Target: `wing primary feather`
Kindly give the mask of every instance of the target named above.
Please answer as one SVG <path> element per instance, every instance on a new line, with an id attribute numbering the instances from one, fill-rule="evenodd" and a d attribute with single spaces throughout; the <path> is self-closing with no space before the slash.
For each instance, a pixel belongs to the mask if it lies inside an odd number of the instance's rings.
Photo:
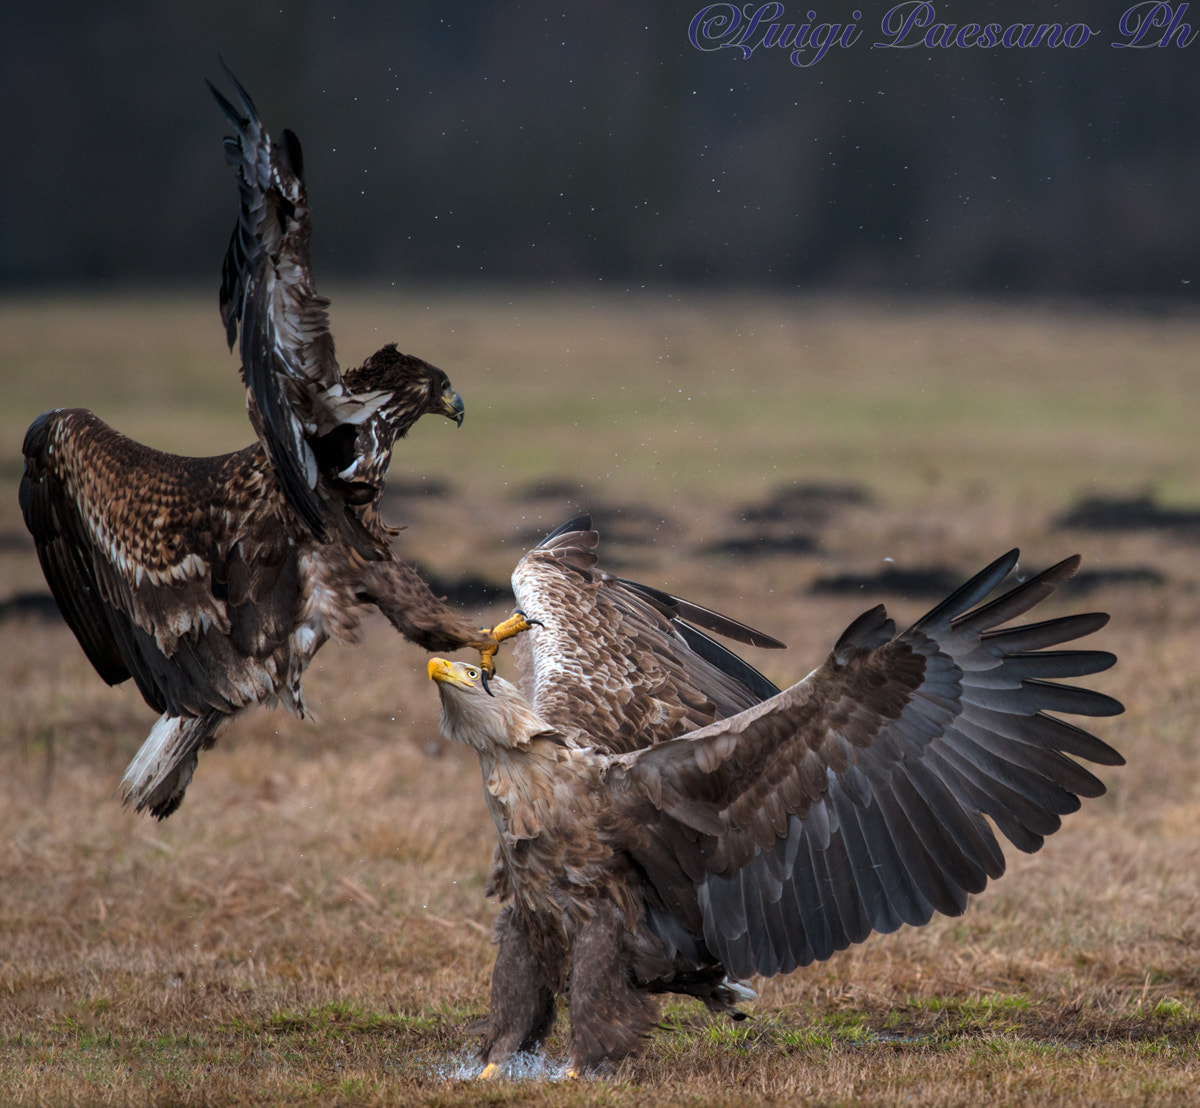
<path id="1" fill-rule="evenodd" d="M 563 535 L 578 532 L 588 532 L 593 530 L 592 519 L 590 513 L 582 513 L 560 525 L 545 536 L 538 544 L 538 548 L 545 547 Z"/>
<path id="2" fill-rule="evenodd" d="M 914 624 L 913 629 L 940 626 L 951 621 L 960 614 L 967 611 L 989 594 L 1015 567 L 1019 558 L 1019 550 L 1013 549 L 1000 557 L 971 578 Z"/>
<path id="3" fill-rule="evenodd" d="M 991 710 L 970 702 L 964 706 L 963 720 L 1012 740 L 1050 748 L 1102 765 L 1118 766 L 1126 764 L 1123 756 L 1110 746 L 1081 728 L 1064 720 L 1040 714 L 1026 717 Z"/>
<path id="4" fill-rule="evenodd" d="M 979 669 L 964 662 L 962 668 L 967 671 L 963 682 L 970 687 L 1017 688 L 1026 680 L 1046 680 L 1084 676 L 1104 671 L 1115 665 L 1116 657 L 1107 651 L 1048 651 L 1028 653 L 1005 654 L 1002 664 Z"/>
<path id="5" fill-rule="evenodd" d="M 676 629 L 695 653 L 735 680 L 743 684 L 760 700 L 768 699 L 781 691 L 775 684 L 737 655 L 689 624 L 676 621 L 674 625 Z"/>
<path id="6" fill-rule="evenodd" d="M 952 627 L 956 635 L 981 635 L 986 631 L 1022 614 L 1052 594 L 1059 584 L 1073 576 L 1078 568 L 1081 560 L 1079 555 L 1074 555 L 1052 566 L 986 604 L 953 620 Z"/>
<path id="7" fill-rule="evenodd" d="M 621 584 L 650 603 L 666 616 L 685 620 L 705 629 L 744 644 L 767 649 L 786 649 L 784 643 L 747 625 L 702 606 L 650 586 L 620 577 L 613 577 Z"/>
<path id="8" fill-rule="evenodd" d="M 967 715 L 956 721 L 956 730 L 977 747 L 990 752 L 1025 771 L 1032 771 L 1064 787 L 1072 793 L 1091 798 L 1103 795 L 1106 787 L 1091 772 L 1058 750 L 1006 737 L 994 730 L 979 726 Z"/>
<path id="9" fill-rule="evenodd" d="M 979 651 L 996 655 L 1035 651 L 1085 637 L 1106 626 L 1110 618 L 1107 613 L 1087 613 L 1017 626 L 986 631 L 980 637 Z"/>
<path id="10" fill-rule="evenodd" d="M 1037 680 L 1026 680 L 1015 688 L 1002 688 L 978 685 L 964 685 L 963 700 L 995 711 L 1028 716 L 1044 710 L 1093 717 L 1101 717 L 1121 714 L 1123 706 L 1113 698 L 1093 690 Z"/>

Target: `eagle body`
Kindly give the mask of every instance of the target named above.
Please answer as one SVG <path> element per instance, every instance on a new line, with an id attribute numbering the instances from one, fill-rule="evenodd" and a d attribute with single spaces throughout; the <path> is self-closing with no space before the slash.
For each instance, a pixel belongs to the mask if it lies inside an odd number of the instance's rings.
<path id="1" fill-rule="evenodd" d="M 657 1021 L 656 994 L 680 992 L 737 1017 L 735 1003 L 751 995 L 738 979 L 790 972 L 876 933 L 928 922 L 935 911 L 954 916 L 1005 867 L 996 829 L 1021 850 L 1036 851 L 1084 797 L 1100 796 L 1105 786 L 1076 760 L 1121 765 L 1118 752 L 1057 715 L 1105 716 L 1123 710 L 1114 699 L 1058 680 L 1100 672 L 1116 661 L 1109 652 L 1054 648 L 1101 628 L 1108 617 L 1094 614 L 1007 625 L 1053 592 L 1079 564 L 1073 557 L 985 601 L 1016 564 L 1016 551 L 999 559 L 900 634 L 880 605 L 851 623 L 823 664 L 791 688 L 779 690 L 697 628 L 747 639 L 760 634 L 675 597 L 595 569 L 596 534 L 584 517 L 567 525 L 525 556 L 514 575 L 514 592 L 531 628 L 518 643 L 528 654 L 526 691 L 461 663 L 429 662 L 441 696 L 443 731 L 477 751 L 499 842 L 490 890 L 501 900 L 491 1004 L 481 1055 L 489 1074 L 515 1051 L 536 1047 L 553 1025 L 556 995 L 569 1001 L 571 1066 L 580 1069 L 616 1062 L 638 1049 Z"/>
<path id="2" fill-rule="evenodd" d="M 511 893 L 513 908 L 530 938 L 535 955 L 555 992 L 566 992 L 570 950 L 577 935 L 590 919 L 595 901 L 620 898 L 627 882 L 626 861 L 614 851 L 610 814 L 599 790 L 601 767 L 592 751 L 566 747 L 552 734 L 535 736 L 518 750 L 481 759 L 486 800 L 497 830 L 499 855 Z M 595 891 L 595 896 L 580 898 L 579 890 Z M 628 921 L 636 923 L 637 911 L 630 911 Z"/>
<path id="3" fill-rule="evenodd" d="M 277 703 L 304 716 L 301 676 L 316 651 L 331 637 L 355 641 L 361 617 L 373 603 L 410 639 L 435 651 L 487 643 L 487 636 L 438 602 L 413 568 L 393 555 L 378 509 L 391 441 L 426 411 L 440 411 L 447 405 L 441 373 L 413 358 L 405 363 L 422 385 L 405 416 L 385 427 L 365 426 L 356 433 L 387 447 L 374 484 L 360 471 L 356 489 L 371 489 L 371 497 L 335 500 L 331 541 L 316 540 L 292 511 L 261 443 L 218 457 L 188 459 L 137 444 L 82 408 L 48 412 L 32 424 L 24 440 L 25 470 L 20 489 L 21 506 L 54 598 L 92 664 L 110 685 L 133 677 L 147 703 L 163 716 L 122 782 L 129 801 L 162 819 L 180 803 L 198 756 L 233 715 L 257 703 Z"/>
<path id="4" fill-rule="evenodd" d="M 310 223 L 299 142 L 289 131 L 273 143 L 246 92 L 234 80 L 236 105 L 212 89 L 235 133 L 224 140 L 226 159 L 236 171 L 241 207 L 224 261 L 218 306 L 229 343 L 238 346 L 250 420 L 259 441 L 219 458 L 184 458 L 137 444 L 83 409 L 52 410 L 32 422 L 24 441 L 25 470 L 20 487 L 20 505 L 57 604 L 98 673 L 112 685 L 132 677 L 159 719 L 122 781 L 126 800 L 162 819 L 180 804 L 198 757 L 233 716 L 256 703 L 276 703 L 303 715 L 302 672 L 330 636 L 353 641 L 363 612 L 373 604 L 411 641 L 434 650 L 496 650 L 496 637 L 453 614 L 394 552 L 379 509 L 394 445 L 423 414 L 440 414 L 462 424 L 464 405 L 443 371 L 388 344 L 345 373 L 336 361 L 325 299 L 316 294 L 309 259 Z"/>
<path id="5" fill-rule="evenodd" d="M 682 958 L 654 931 L 650 921 L 663 907 L 661 898 L 644 878 L 631 846 L 649 841 L 630 814 L 614 803 L 607 779 L 614 758 L 554 729 L 532 712 L 517 688 L 499 677 L 488 681 L 493 722 L 503 720 L 504 727 L 480 731 L 449 687 L 482 681 L 479 668 L 435 659 L 429 670 L 444 687 L 442 729 L 448 735 L 473 747 L 480 759 L 485 799 L 497 831 L 498 842 L 489 891 L 504 903 L 495 928 L 500 949 L 493 975 L 493 1006 L 482 1053 L 484 1063 L 501 1062 L 511 1053 L 536 1046 L 556 1021 L 555 996 L 570 997 L 573 1065 L 582 1069 L 632 1052 L 658 1019 L 652 994 L 671 991 L 696 995 L 716 1011 L 734 1012 L 733 1003 L 750 995 L 727 981 L 716 961 L 701 966 Z M 608 1019 L 602 1028 L 591 1018 L 600 985 Z M 597 967 L 580 973 L 586 950 Z M 629 977 L 640 982 L 640 988 L 620 988 Z"/>

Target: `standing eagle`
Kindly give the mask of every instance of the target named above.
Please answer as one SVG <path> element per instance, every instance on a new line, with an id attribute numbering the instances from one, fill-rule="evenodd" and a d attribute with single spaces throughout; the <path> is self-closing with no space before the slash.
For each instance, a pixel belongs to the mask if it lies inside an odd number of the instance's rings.
<path id="1" fill-rule="evenodd" d="M 751 642 L 755 633 L 684 601 L 596 570 L 597 535 L 585 516 L 561 528 L 521 560 L 512 578 L 516 599 L 532 626 L 520 645 L 531 652 L 527 699 L 516 687 L 471 665 L 434 658 L 428 671 L 440 690 L 443 733 L 477 751 L 499 843 L 491 890 L 502 900 L 490 1008 L 481 1056 L 490 1077 L 514 1051 L 536 1048 L 554 1024 L 556 994 L 569 998 L 571 1066 L 576 1072 L 634 1052 L 658 1020 L 655 993 L 686 993 L 730 1014 L 747 991 L 736 979 L 787 973 L 878 933 L 928 922 L 935 911 L 955 915 L 1006 866 L 991 823 L 1022 851 L 1035 852 L 1084 797 L 1103 795 L 1104 785 L 1067 754 L 1105 765 L 1123 764 L 1116 750 L 1047 712 L 1103 717 L 1123 710 L 1111 697 L 1055 681 L 1103 671 L 1116 661 L 1109 652 L 1047 649 L 1099 630 L 1108 616 L 1094 613 L 1003 627 L 1048 596 L 1079 564 L 1072 557 L 983 604 L 984 598 L 1016 567 L 1016 550 L 1000 558 L 900 635 L 880 605 L 852 622 L 821 667 L 782 692 L 689 623 Z"/>
<path id="2" fill-rule="evenodd" d="M 209 85 L 235 133 L 224 140 L 226 158 L 237 172 L 241 209 L 223 265 L 219 307 L 231 348 L 238 337 L 249 414 L 259 442 L 218 458 L 187 458 L 160 452 L 128 439 L 84 409 L 53 410 L 36 419 L 25 436 L 20 505 L 57 605 L 98 673 L 111 685 L 133 677 L 145 699 L 161 716 L 123 777 L 125 801 L 162 819 L 179 807 L 201 749 L 211 747 L 221 727 L 255 703 L 278 701 L 303 716 L 301 673 L 330 636 L 352 641 L 367 605 L 376 605 L 405 637 L 431 650 L 478 649 L 487 664 L 498 640 L 450 612 L 410 566 L 395 557 L 379 506 L 393 446 L 423 414 L 443 414 L 461 424 L 464 408 L 444 372 L 389 345 L 344 374 L 335 359 L 325 300 L 314 291 L 309 258 L 310 225 L 299 142 L 289 130 L 273 144 L 245 90 L 235 80 L 237 107 Z"/>

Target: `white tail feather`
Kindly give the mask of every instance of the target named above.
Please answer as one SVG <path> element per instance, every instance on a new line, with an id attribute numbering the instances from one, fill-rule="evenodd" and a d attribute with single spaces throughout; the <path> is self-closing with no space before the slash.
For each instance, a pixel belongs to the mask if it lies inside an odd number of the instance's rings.
<path id="1" fill-rule="evenodd" d="M 214 711 L 195 718 L 174 717 L 164 713 L 156 722 L 147 738 L 127 768 L 120 786 L 124 803 L 133 805 L 138 812 L 150 807 L 153 815 L 163 818 L 175 810 L 189 785 L 197 762 L 199 750 L 212 746 L 218 731 L 232 718 Z"/>

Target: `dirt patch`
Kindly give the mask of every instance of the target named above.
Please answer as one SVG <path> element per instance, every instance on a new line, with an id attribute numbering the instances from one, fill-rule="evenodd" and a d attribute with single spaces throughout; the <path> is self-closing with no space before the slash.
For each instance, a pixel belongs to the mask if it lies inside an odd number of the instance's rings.
<path id="1" fill-rule="evenodd" d="M 1178 537 L 1200 541 L 1200 509 L 1167 508 L 1157 504 L 1151 495 L 1130 498 L 1108 497 L 1087 498 L 1054 520 L 1052 527 L 1056 530 L 1072 529 L 1105 532 L 1166 532 Z"/>
<path id="2" fill-rule="evenodd" d="M 0 622 L 25 617 L 50 622 L 61 622 L 62 618 L 53 596 L 47 592 L 22 592 L 0 601 Z"/>
<path id="3" fill-rule="evenodd" d="M 809 591 L 814 595 L 847 596 L 861 594 L 868 598 L 875 592 L 915 599 L 942 599 L 964 581 L 962 573 L 943 566 L 938 566 L 916 569 L 902 569 L 889 566 L 873 574 L 837 574 L 818 577 L 812 584 Z"/>

